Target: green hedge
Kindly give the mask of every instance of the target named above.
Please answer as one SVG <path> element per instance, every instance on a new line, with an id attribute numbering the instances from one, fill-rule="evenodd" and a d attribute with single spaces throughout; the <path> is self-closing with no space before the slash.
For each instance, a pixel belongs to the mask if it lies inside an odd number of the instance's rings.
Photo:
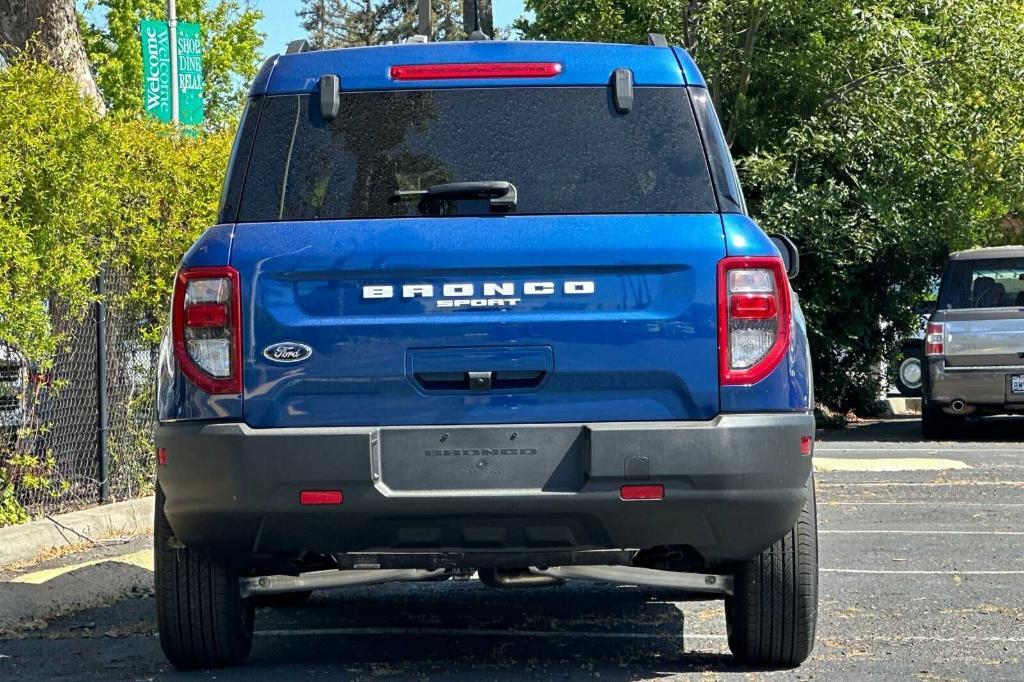
<path id="1" fill-rule="evenodd" d="M 127 319 L 138 320 L 144 343 L 155 343 L 165 322 L 174 272 L 184 252 L 201 232 L 215 222 L 221 183 L 231 144 L 231 132 L 194 136 L 179 134 L 174 128 L 150 121 L 116 116 L 99 117 L 68 77 L 52 68 L 25 60 L 15 62 L 0 72 L 0 343 L 16 348 L 42 372 L 47 372 L 57 354 L 72 347 L 68 321 L 83 320 L 95 298 L 94 279 L 101 269 L 117 273 L 120 285 L 111 307 Z M 10 444 L 0 442 L 0 526 L 27 519 L 15 491 L 31 489 L 59 497 L 68 483 L 57 478 L 53 452 L 25 452 Z M 67 387 L 51 386 L 47 389 L 52 395 Z M 47 424 L 32 427 L 45 432 Z"/>
<path id="2" fill-rule="evenodd" d="M 84 312 L 93 298 L 92 283 L 101 266 L 116 267 L 130 273 L 130 304 L 158 326 L 164 318 L 174 271 L 187 246 L 207 227 L 214 224 L 221 183 L 231 141 L 229 133 L 189 137 L 155 122 L 113 116 L 100 118 L 66 76 L 46 66 L 22 60 L 0 72 L 0 228 L 0 340 L 16 346 L 31 359 L 45 363 L 63 340 L 52 332 L 44 300 L 73 312 Z"/>

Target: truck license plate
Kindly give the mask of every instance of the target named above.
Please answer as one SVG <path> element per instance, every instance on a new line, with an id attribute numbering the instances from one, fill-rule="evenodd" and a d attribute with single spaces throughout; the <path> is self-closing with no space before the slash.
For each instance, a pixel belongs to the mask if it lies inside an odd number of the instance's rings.
<path id="1" fill-rule="evenodd" d="M 1020 374 L 1015 375 L 1011 375 L 1011 393 L 1016 394 L 1024 394 L 1024 375 Z"/>

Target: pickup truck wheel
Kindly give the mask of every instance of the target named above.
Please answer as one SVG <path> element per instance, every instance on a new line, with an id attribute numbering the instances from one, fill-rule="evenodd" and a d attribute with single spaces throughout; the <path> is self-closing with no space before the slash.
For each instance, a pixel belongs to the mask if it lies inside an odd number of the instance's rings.
<path id="1" fill-rule="evenodd" d="M 726 617 L 729 648 L 737 659 L 746 665 L 762 667 L 793 667 L 805 661 L 813 648 L 817 616 L 818 578 L 816 512 L 813 476 L 807 482 L 808 498 L 793 529 L 770 547 L 743 564 L 734 576 L 734 595 L 726 598 Z"/>
<path id="2" fill-rule="evenodd" d="M 964 417 L 947 414 L 939 406 L 926 403 L 923 408 L 921 421 L 922 437 L 927 440 L 948 440 L 958 437 L 964 428 L 966 421 Z"/>
<path id="3" fill-rule="evenodd" d="M 158 626 L 161 646 L 168 660 L 177 668 L 188 669 L 225 667 L 243 663 L 251 651 L 254 623 L 254 609 L 251 600 L 241 598 L 238 576 L 224 569 L 196 550 L 178 546 L 163 510 L 165 498 L 158 484 L 156 492 L 156 505 L 154 526 L 155 582 Z"/>

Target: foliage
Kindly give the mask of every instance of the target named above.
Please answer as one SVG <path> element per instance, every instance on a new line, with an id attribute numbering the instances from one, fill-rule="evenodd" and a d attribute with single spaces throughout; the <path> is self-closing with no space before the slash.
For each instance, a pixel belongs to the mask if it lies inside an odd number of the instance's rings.
<path id="1" fill-rule="evenodd" d="M 909 307 L 937 278 L 948 250 L 1007 240 L 998 225 L 1024 205 L 1024 9 L 1017 0 L 902 0 L 863 5 L 844 0 L 526 0 L 536 20 L 519 19 L 516 26 L 527 38 L 644 42 L 648 31 L 662 32 L 690 49 L 704 73 L 741 171 L 752 212 L 766 230 L 791 235 L 802 249 L 804 266 L 796 285 L 808 320 L 819 399 L 840 410 L 865 407 L 877 395 L 880 363 L 915 322 Z"/>
<path id="2" fill-rule="evenodd" d="M 297 13 L 307 34 L 307 40 L 317 49 L 395 43 L 417 33 L 417 0 L 302 0 L 302 7 Z M 462 28 L 462 0 L 436 0 L 431 3 L 432 21 L 432 41 L 455 40 L 463 38 L 465 34 Z"/>
<path id="3" fill-rule="evenodd" d="M 246 97 L 246 87 L 258 71 L 265 35 L 257 31 L 257 25 L 264 15 L 244 0 L 179 0 L 177 7 L 179 21 L 199 22 L 202 26 L 206 116 L 212 127 L 225 127 L 234 123 Z M 88 0 L 85 5 L 88 18 L 100 11 L 105 20 L 90 23 L 83 21 L 83 38 L 103 96 L 114 111 L 138 114 L 143 111 L 142 63 L 141 42 L 138 28 L 140 20 L 166 17 L 165 0 Z"/>
<path id="4" fill-rule="evenodd" d="M 29 61 L 17 61 L 0 73 L 0 171 L 0 243 L 5 257 L 0 261 L 0 300 L 6 301 L 0 317 L 0 337 L 34 361 L 44 362 L 61 341 L 51 333 L 49 309 L 55 304 L 68 314 L 82 314 L 93 297 L 93 281 L 102 264 L 121 266 L 133 274 L 128 301 L 148 319 L 158 322 L 164 318 L 173 273 L 182 254 L 204 228 L 214 223 L 222 178 L 231 140 L 227 132 L 191 137 L 176 135 L 171 128 L 154 122 L 118 116 L 99 117 L 80 97 L 66 75 Z"/>
<path id="5" fill-rule="evenodd" d="M 115 268 L 129 277 L 124 298 L 111 302 L 150 324 L 143 330 L 154 343 L 166 316 L 174 272 L 185 251 L 204 229 L 215 222 L 222 177 L 232 139 L 228 131 L 191 137 L 178 135 L 173 128 L 151 121 L 117 115 L 99 116 L 67 75 L 32 61 L 16 60 L 0 74 L 0 198 L 0 296 L 0 341 L 16 348 L 42 372 L 69 340 L 54 331 L 53 316 L 69 319 L 84 316 L 94 297 L 93 281 L 101 268 Z M 12 486 L 48 491 L 53 464 L 51 456 L 18 454 L 0 443 L 0 525 L 18 515 Z"/>
<path id="6" fill-rule="evenodd" d="M 4 468 L 0 467 L 0 527 L 28 522 L 29 518 L 24 508 L 19 504 L 15 496 L 14 481 L 8 479 L 8 473 Z"/>

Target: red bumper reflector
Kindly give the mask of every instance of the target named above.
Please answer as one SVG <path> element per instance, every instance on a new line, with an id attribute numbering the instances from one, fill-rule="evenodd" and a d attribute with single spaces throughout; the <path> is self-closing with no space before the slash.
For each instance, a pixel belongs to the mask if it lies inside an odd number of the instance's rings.
<path id="1" fill-rule="evenodd" d="M 811 454 L 812 446 L 812 438 L 809 436 L 802 436 L 800 443 L 800 454 L 803 456 L 808 456 Z"/>
<path id="2" fill-rule="evenodd" d="M 441 64 L 397 65 L 390 67 L 390 77 L 394 80 L 405 81 L 447 80 L 452 79 L 497 79 L 528 78 L 550 78 L 562 73 L 562 64 L 545 62 L 498 62 L 494 63 L 463 63 Z"/>
<path id="3" fill-rule="evenodd" d="M 664 498 L 664 485 L 624 485 L 620 487 L 620 498 L 623 500 L 660 500 Z"/>
<path id="4" fill-rule="evenodd" d="M 343 503 L 343 495 L 342 491 L 300 491 L 300 503 L 303 505 L 339 505 Z"/>
<path id="5" fill-rule="evenodd" d="M 167 449 L 162 447 L 157 449 L 157 459 L 158 465 L 163 466 L 167 464 Z"/>

